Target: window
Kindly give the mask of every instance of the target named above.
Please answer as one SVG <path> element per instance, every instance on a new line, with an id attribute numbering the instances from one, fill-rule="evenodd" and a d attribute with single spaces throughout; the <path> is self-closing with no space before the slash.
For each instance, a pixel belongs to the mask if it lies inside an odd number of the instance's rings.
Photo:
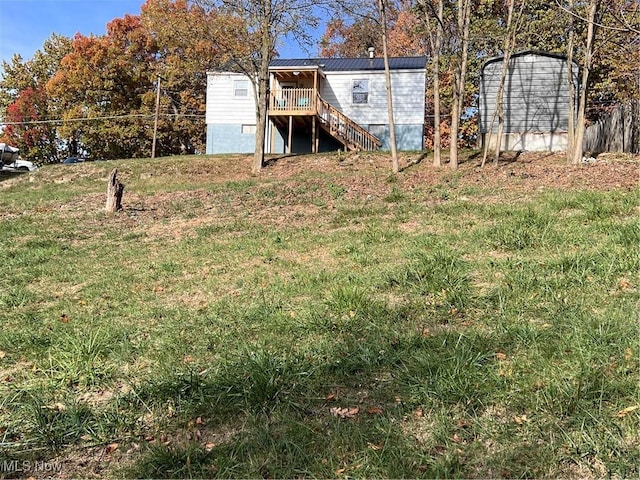
<path id="1" fill-rule="evenodd" d="M 233 94 L 234 98 L 243 98 L 248 96 L 249 81 L 247 80 L 234 80 L 234 92 Z"/>
<path id="2" fill-rule="evenodd" d="M 256 132 L 256 125 L 247 124 L 243 124 L 242 126 L 241 133 L 244 135 L 251 134 L 255 134 Z"/>
<path id="3" fill-rule="evenodd" d="M 354 80 L 352 84 L 352 104 L 368 104 L 369 92 L 369 80 L 365 79 L 361 79 L 359 80 Z"/>

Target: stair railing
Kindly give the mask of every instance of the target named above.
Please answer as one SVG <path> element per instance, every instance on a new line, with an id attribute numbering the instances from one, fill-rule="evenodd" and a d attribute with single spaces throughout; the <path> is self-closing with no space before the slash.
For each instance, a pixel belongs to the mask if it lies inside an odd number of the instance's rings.
<path id="1" fill-rule="evenodd" d="M 372 134 L 323 99 L 317 94 L 317 115 L 321 122 L 331 135 L 341 140 L 348 148 L 368 151 L 375 150 L 381 146 L 381 142 Z"/>

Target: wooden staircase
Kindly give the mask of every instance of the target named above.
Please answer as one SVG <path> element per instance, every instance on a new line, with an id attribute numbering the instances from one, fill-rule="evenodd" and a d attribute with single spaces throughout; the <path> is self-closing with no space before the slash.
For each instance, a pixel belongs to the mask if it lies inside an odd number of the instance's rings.
<path id="1" fill-rule="evenodd" d="M 382 145 L 379 139 L 324 100 L 318 93 L 316 101 L 316 116 L 319 121 L 320 127 L 341 143 L 348 149 L 352 151 L 369 151 L 376 150 Z"/>

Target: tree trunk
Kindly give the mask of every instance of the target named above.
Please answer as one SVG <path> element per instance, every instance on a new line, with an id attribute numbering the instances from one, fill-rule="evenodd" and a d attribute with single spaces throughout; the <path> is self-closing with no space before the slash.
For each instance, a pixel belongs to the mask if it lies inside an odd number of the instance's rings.
<path id="1" fill-rule="evenodd" d="M 392 172 L 396 175 L 399 171 L 396 139 L 395 132 L 395 126 L 393 110 L 392 88 L 387 47 L 387 30 L 386 21 L 387 21 L 385 0 L 378 0 L 378 5 L 380 17 L 382 33 L 383 55 L 385 71 L 387 105 L 390 136 L 390 144 L 392 160 Z"/>
<path id="2" fill-rule="evenodd" d="M 458 35 L 460 35 L 460 41 L 458 57 L 458 64 L 454 82 L 454 94 L 452 112 L 450 152 L 450 167 L 455 171 L 458 167 L 458 137 L 460 121 L 463 107 L 467 65 L 468 59 L 470 16 L 471 0 L 458 0 Z"/>
<path id="3" fill-rule="evenodd" d="M 109 213 L 114 213 L 122 208 L 121 202 L 125 186 L 117 179 L 117 169 L 113 169 L 109 177 L 107 189 L 106 211 Z"/>
<path id="4" fill-rule="evenodd" d="M 583 143 L 586 126 L 585 123 L 587 96 L 587 88 L 592 65 L 593 49 L 593 45 L 595 37 L 595 19 L 599 3 L 598 0 L 590 0 L 588 7 L 587 32 L 584 63 L 582 73 L 578 113 L 575 129 L 575 138 L 573 144 L 573 164 L 581 164 L 583 155 Z"/>
<path id="5" fill-rule="evenodd" d="M 440 85 L 439 78 L 440 68 L 439 64 L 440 60 L 440 52 L 442 44 L 443 30 L 442 26 L 443 18 L 444 4 L 443 0 L 438 0 L 438 8 L 436 22 L 435 35 L 434 39 L 429 10 L 428 6 L 425 11 L 426 22 L 432 54 L 432 80 L 434 117 L 433 120 L 434 127 L 433 140 L 433 150 L 434 152 L 433 165 L 439 168 L 442 164 L 441 149 L 442 147 L 440 127 L 441 119 L 440 94 Z"/>
<path id="6" fill-rule="evenodd" d="M 569 14 L 569 30 L 567 46 L 567 78 L 569 89 L 569 107 L 567 133 L 567 161 L 570 165 L 573 161 L 575 135 L 576 95 L 576 86 L 574 82 L 574 66 L 573 62 L 575 31 L 575 22 L 573 16 Z M 574 0 L 569 0 L 569 6 L 572 11 L 574 4 Z"/>
<path id="7" fill-rule="evenodd" d="M 481 166 L 485 165 L 488 154 L 490 140 L 495 120 L 498 119 L 498 129 L 496 134 L 494 150 L 494 165 L 498 165 L 499 158 L 502 146 L 501 144 L 504 131 L 504 88 L 511 58 L 516 45 L 515 38 L 526 0 L 522 1 L 518 15 L 518 18 L 514 21 L 515 0 L 508 1 L 508 13 L 506 27 L 507 31 L 503 46 L 503 60 L 496 98 L 495 109 L 486 136 Z"/>
<path id="8" fill-rule="evenodd" d="M 270 24 L 272 11 L 271 0 L 264 0 L 264 13 L 260 19 L 262 35 L 260 49 L 260 54 L 258 70 L 258 77 L 254 83 L 256 99 L 256 127 L 255 148 L 252 169 L 252 173 L 255 175 L 261 171 L 264 163 L 264 156 L 267 120 L 267 111 L 269 88 L 268 90 L 269 76 L 269 64 L 273 55 L 271 28 Z"/>

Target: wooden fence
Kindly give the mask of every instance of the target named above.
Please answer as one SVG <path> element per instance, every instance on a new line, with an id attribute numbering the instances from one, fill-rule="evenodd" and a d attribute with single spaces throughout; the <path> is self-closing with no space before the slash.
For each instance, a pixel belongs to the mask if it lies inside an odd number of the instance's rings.
<path id="1" fill-rule="evenodd" d="M 625 105 L 621 105 L 617 107 L 608 115 L 601 118 L 594 124 L 587 128 L 584 137 L 583 148 L 585 152 L 599 153 L 606 152 L 640 153 L 640 101 L 636 100 Z"/>

